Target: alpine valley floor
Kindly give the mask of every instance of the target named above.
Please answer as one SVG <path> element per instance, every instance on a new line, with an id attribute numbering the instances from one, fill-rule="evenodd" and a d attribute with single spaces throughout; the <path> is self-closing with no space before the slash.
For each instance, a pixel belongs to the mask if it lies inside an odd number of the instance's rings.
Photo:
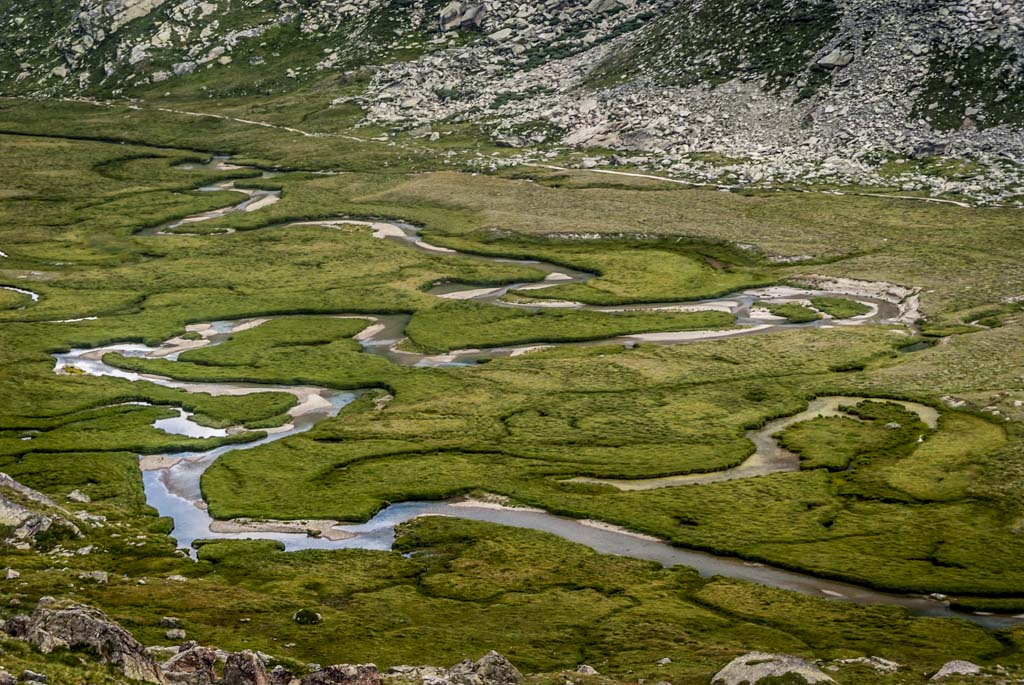
<path id="1" fill-rule="evenodd" d="M 29 611 L 45 595 L 96 605 L 147 645 L 174 645 L 160 618 L 177 616 L 190 639 L 231 650 L 256 649 L 300 671 L 306 663 L 451 663 L 496 648 L 539 683 L 566 682 L 563 672 L 587 662 L 603 675 L 571 677 L 591 682 L 705 683 L 734 656 L 755 650 L 828 660 L 837 683 L 923 683 L 950 659 L 965 659 L 1017 678 L 1024 670 L 1024 349 L 1024 223 L 1019 209 L 966 207 L 890 197 L 769 190 L 726 192 L 633 176 L 525 166 L 470 173 L 426 139 L 374 140 L 373 131 L 306 136 L 300 103 L 283 104 L 266 127 L 241 102 L 203 101 L 123 105 L 0 100 L 0 150 L 0 472 L 53 500 L 45 504 L 0 480 L 3 548 L 0 619 Z M 2 640 L 0 669 L 48 671 L 52 682 L 125 682 L 88 654 L 58 651 L 46 657 L 18 641 Z M 460 144 L 468 155 L 504 155 L 467 134 Z M 852 659 L 871 655 L 903 665 L 891 674 Z M 49 527 L 27 531 L 25 511 L 45 513 Z M 314 626 L 292 620 L 300 608 L 323 616 Z M 365 524 L 394 513 L 381 530 Z"/>

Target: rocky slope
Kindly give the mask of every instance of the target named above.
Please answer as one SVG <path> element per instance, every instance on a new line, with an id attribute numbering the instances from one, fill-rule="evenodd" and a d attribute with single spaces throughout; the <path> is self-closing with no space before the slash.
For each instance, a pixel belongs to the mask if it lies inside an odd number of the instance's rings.
<path id="1" fill-rule="evenodd" d="M 373 74 L 366 92 L 350 100 L 363 108 L 366 122 L 407 129 L 474 121 L 506 145 L 548 148 L 558 144 L 618 150 L 618 162 L 721 183 L 804 180 L 894 185 L 996 202 L 1024 192 L 1024 180 L 1012 166 L 1024 158 L 1024 6 L 1003 0 L 545 0 L 310 0 L 86 0 L 49 3 L 3 0 L 0 24 L 0 91 L 7 94 L 120 96 L 161 94 L 157 88 L 210 96 L 273 95 L 306 87 L 330 90 L 359 74 Z M 907 160 L 937 155 L 972 158 L 971 164 L 906 173 Z"/>

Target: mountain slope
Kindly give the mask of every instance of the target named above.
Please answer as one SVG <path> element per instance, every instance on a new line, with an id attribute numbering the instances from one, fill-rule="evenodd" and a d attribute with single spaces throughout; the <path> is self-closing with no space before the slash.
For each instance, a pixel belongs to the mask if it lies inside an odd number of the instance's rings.
<path id="1" fill-rule="evenodd" d="M 810 181 L 883 185 L 906 166 L 900 159 L 940 155 L 971 158 L 966 174 L 962 167 L 898 176 L 903 189 L 1001 202 L 1023 193 L 1024 180 L 1014 166 L 1024 158 L 1024 9 L 1016 3 L 988 0 L 553 0 L 538 3 L 515 0 L 208 0 L 89 0 L 40 4 L 19 0 L 0 0 L 0 93 L 17 95 L 119 97 L 269 97 L 311 90 L 364 113 L 366 123 L 401 130 L 471 122 L 514 147 L 564 145 L 616 149 L 630 164 L 722 183 Z M 352 81 L 369 85 L 353 97 Z"/>

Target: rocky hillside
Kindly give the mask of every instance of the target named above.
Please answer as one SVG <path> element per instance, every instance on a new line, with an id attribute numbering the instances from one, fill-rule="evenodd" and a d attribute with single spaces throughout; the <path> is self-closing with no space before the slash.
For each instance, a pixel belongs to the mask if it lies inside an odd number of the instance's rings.
<path id="1" fill-rule="evenodd" d="M 721 183 L 801 180 L 885 184 L 885 164 L 938 155 L 968 157 L 981 165 L 909 176 L 900 183 L 907 190 L 966 196 L 995 203 L 1023 193 L 1024 180 L 1006 166 L 1024 160 L 1024 6 L 1007 0 L 443 0 L 69 0 L 47 3 L 1 0 L 0 91 L 9 94 L 55 96 L 162 96 L 166 92 L 212 97 L 280 94 L 306 88 L 338 93 L 336 104 L 359 104 L 368 123 L 407 130 L 475 122 L 503 144 L 520 147 L 564 145 L 615 149 L 629 164 Z M 354 78 L 370 86 L 355 96 L 345 88 Z"/>

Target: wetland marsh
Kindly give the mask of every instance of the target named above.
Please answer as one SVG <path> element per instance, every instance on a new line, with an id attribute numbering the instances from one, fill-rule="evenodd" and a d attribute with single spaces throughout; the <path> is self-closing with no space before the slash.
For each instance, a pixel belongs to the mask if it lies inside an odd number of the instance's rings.
<path id="1" fill-rule="evenodd" d="M 266 649 L 295 660 L 427 663 L 462 658 L 482 633 L 523 668 L 542 673 L 591 662 L 609 676 L 703 683 L 725 658 L 754 648 L 816 656 L 887 655 L 922 673 L 953 657 L 1018 662 L 1024 589 L 1022 381 L 1019 221 L 1016 214 L 849 196 L 728 194 L 630 179 L 610 190 L 586 171 L 509 170 L 476 176 L 409 162 L 399 150 L 330 139 L 309 166 L 275 129 L 252 135 L 226 120 L 211 122 L 193 142 L 205 152 L 173 149 L 183 130 L 168 113 L 133 123 L 135 144 L 73 139 L 117 132 L 71 103 L 47 124 L 70 137 L 2 134 L 13 178 L 0 201 L 0 470 L 80 513 L 84 540 L 54 537 L 43 549 L 4 548 L 4 563 L 23 574 L 12 595 L 27 603 L 55 592 L 99 605 L 150 643 L 164 643 L 159 616 L 182 616 L 191 637 L 230 648 Z M 32 130 L 33 103 L 10 103 L 0 116 L 6 130 Z M 63 568 L 113 572 L 109 585 L 69 583 Z M 305 606 L 324 614 L 324 624 L 307 631 L 288 618 Z M 803 263 L 774 260 L 777 255 L 810 255 Z M 89 503 L 66 500 L 75 489 L 88 495 Z M 858 683 L 888 682 L 868 672 Z"/>

